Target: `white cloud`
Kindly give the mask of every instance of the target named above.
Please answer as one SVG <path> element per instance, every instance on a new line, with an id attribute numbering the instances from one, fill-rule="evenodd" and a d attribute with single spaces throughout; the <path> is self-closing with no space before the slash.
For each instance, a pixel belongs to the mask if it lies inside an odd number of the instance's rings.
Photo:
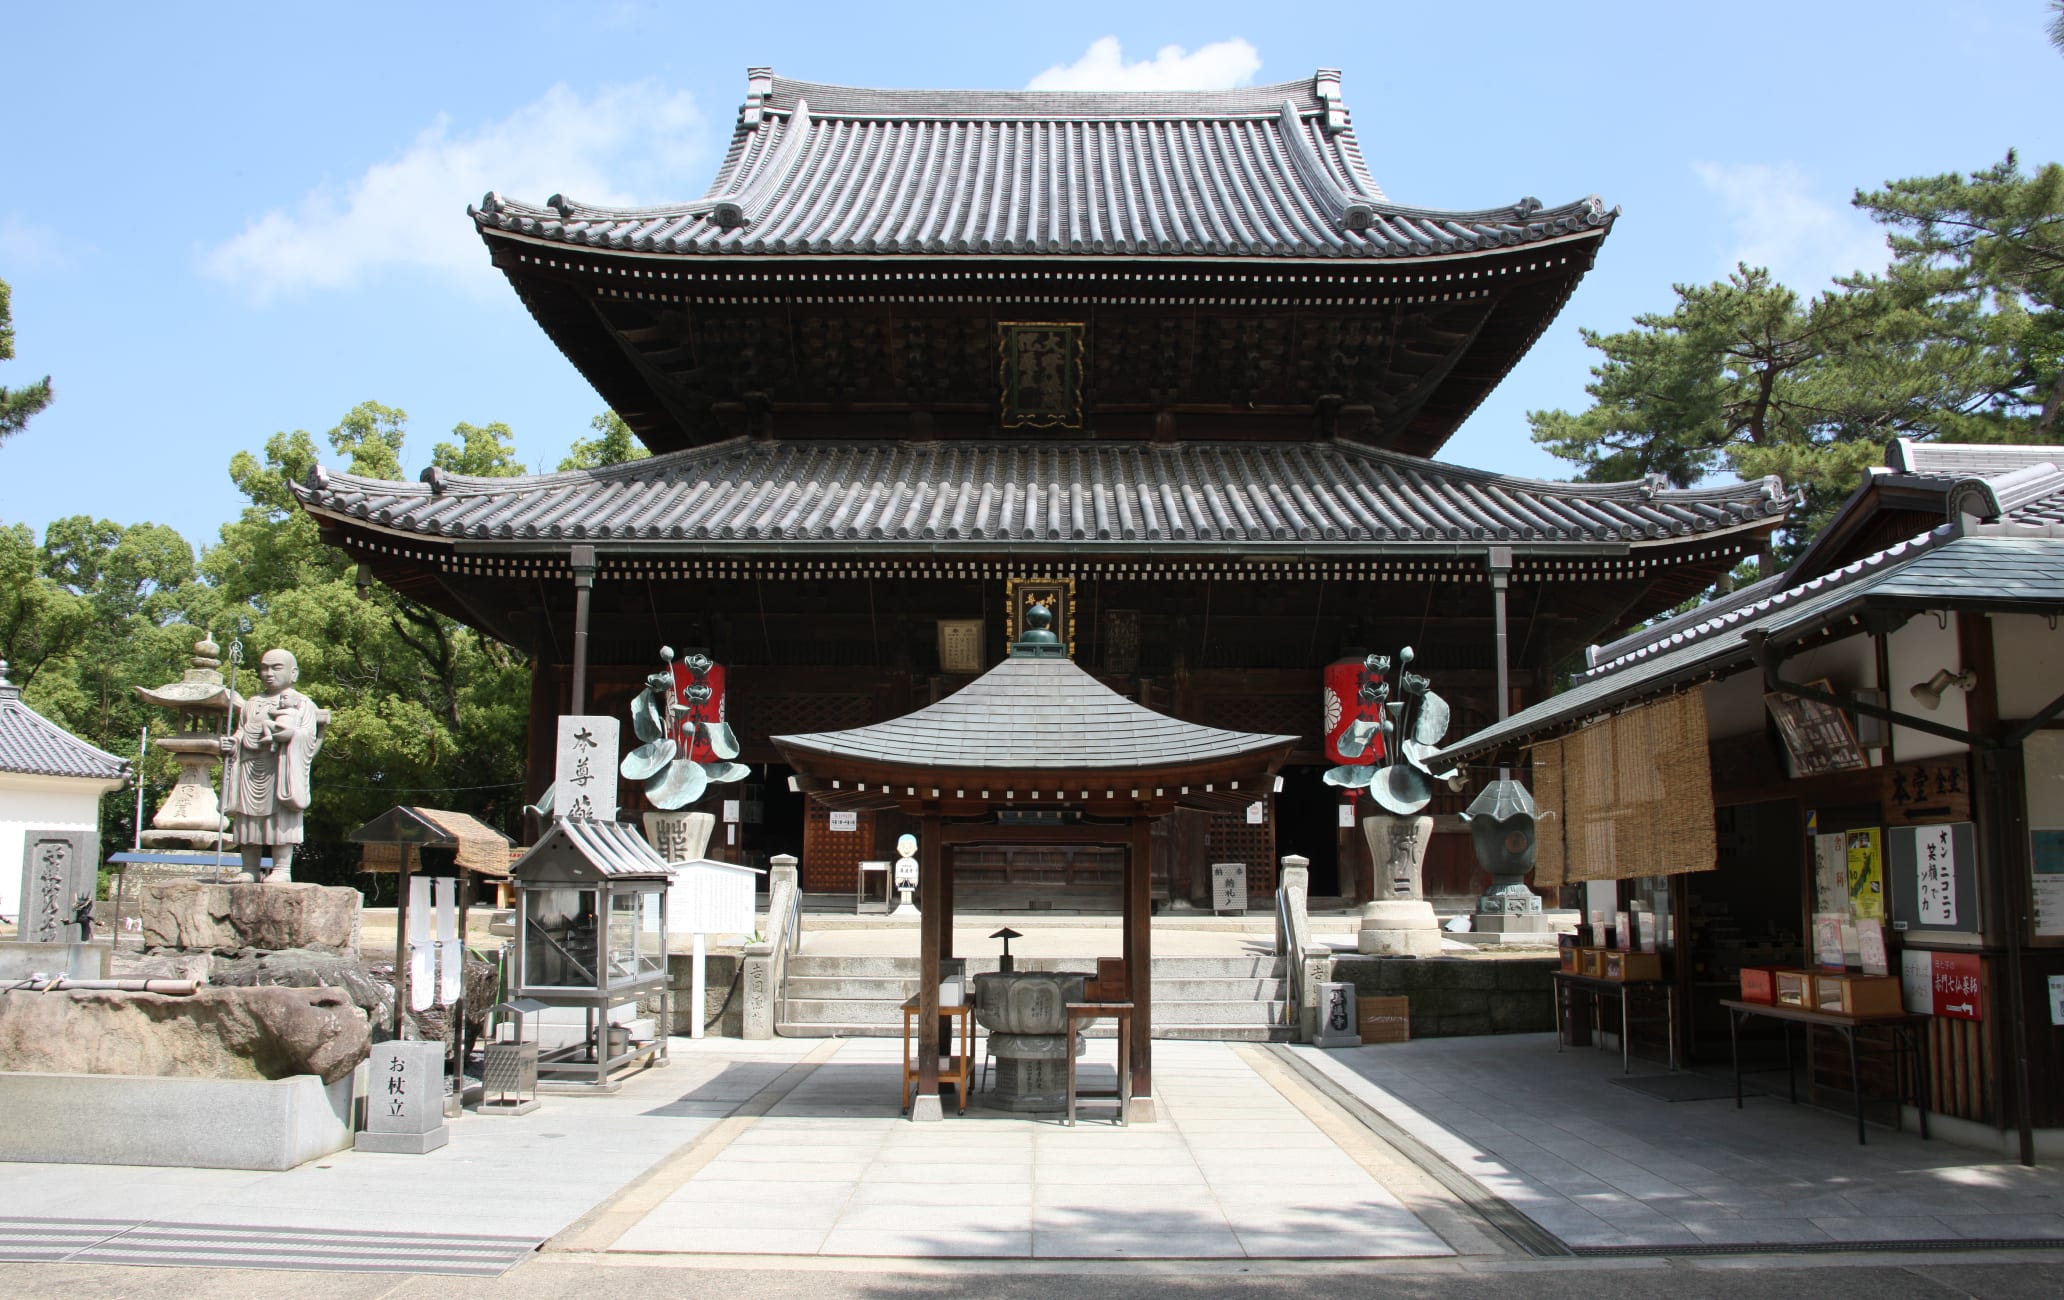
<path id="1" fill-rule="evenodd" d="M 71 252 L 52 227 L 26 222 L 14 216 L 0 217 L 0 279 L 10 271 L 68 269 L 73 263 Z"/>
<path id="2" fill-rule="evenodd" d="M 1890 260 L 1883 230 L 1846 201 L 1833 201 L 1816 194 L 1808 176 L 1793 163 L 1695 164 L 1694 170 L 1705 187 L 1719 198 L 1732 223 L 1736 242 L 1727 262 L 1768 267 L 1781 283 L 1810 295 L 1828 287 L 1833 277 L 1861 271 L 1881 271 Z"/>
<path id="3" fill-rule="evenodd" d="M 704 123 L 690 95 L 645 82 L 607 88 L 586 99 L 561 84 L 500 120 L 460 133 L 441 115 L 404 151 L 340 186 L 320 186 L 289 207 L 270 210 L 204 256 L 204 269 L 264 301 L 281 292 L 351 288 L 376 269 L 409 268 L 489 282 L 486 253 L 464 208 L 490 190 L 538 203 L 556 192 L 590 204 L 630 204 L 690 199 L 700 190 L 700 178 L 690 170 L 704 152 Z"/>
<path id="4" fill-rule="evenodd" d="M 1249 84 L 1261 65 L 1260 53 L 1245 39 L 1236 38 L 1202 46 L 1192 53 L 1176 45 L 1163 46 L 1151 60 L 1125 63 L 1119 38 L 1108 35 L 1093 42 L 1082 57 L 1070 64 L 1052 66 L 1031 80 L 1028 90 L 1168 90 L 1229 88 Z"/>

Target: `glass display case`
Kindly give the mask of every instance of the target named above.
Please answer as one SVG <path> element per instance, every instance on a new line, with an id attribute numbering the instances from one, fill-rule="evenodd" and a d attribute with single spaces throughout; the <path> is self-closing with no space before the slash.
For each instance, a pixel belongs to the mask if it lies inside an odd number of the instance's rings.
<path id="1" fill-rule="evenodd" d="M 672 870 L 634 829 L 620 823 L 562 818 L 511 867 L 518 903 L 516 978 L 510 996 L 535 1000 L 547 1007 L 579 1009 L 578 1031 L 578 1041 L 542 1046 L 539 1057 L 540 1087 L 557 1082 L 603 1087 L 622 1069 L 666 1062 L 666 1027 L 672 1018 L 666 966 L 667 892 Z M 657 1027 L 649 1028 L 626 1008 L 656 992 L 662 1007 Z"/>

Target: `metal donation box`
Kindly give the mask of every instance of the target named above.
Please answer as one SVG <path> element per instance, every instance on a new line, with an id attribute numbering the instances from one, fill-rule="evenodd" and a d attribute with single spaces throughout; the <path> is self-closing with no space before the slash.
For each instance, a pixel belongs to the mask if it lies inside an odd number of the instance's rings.
<path id="1" fill-rule="evenodd" d="M 665 1026 L 671 1024 L 666 965 L 667 893 L 672 873 L 665 861 L 630 827 L 611 821 L 562 818 L 510 868 L 518 896 L 516 967 L 509 994 L 554 1008 L 578 1008 L 585 1014 L 582 1040 L 539 1053 L 539 1081 L 602 1086 L 618 1071 L 632 1065 L 664 1063 L 667 1054 Z M 611 1019 L 610 1011 L 656 991 L 662 1003 L 659 1028 L 641 1041 Z"/>

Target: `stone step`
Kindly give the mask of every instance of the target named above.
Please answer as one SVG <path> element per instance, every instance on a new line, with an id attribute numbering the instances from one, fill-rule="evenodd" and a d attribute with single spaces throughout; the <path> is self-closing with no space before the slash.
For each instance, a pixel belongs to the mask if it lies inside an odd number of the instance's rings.
<path id="1" fill-rule="evenodd" d="M 781 1011 L 784 1022 L 845 1027 L 871 1024 L 900 1033 L 903 998 L 792 998 L 785 999 Z M 1282 1019 L 1283 1000 L 1232 1000 L 1157 1001 L 1152 1009 L 1155 1025 L 1273 1023 Z"/>
<path id="2" fill-rule="evenodd" d="M 790 978 L 824 976 L 917 978 L 920 967 L 916 957 L 878 956 L 851 956 L 802 952 L 789 957 L 787 967 Z M 1270 955 L 1226 957 L 1156 957 L 1151 963 L 1156 978 L 1281 978 L 1281 958 Z M 1071 970 L 1093 974 L 1096 961 L 1088 958 L 1019 958 L 1018 970 Z M 995 956 L 967 958 L 966 967 L 971 975 L 996 970 Z"/>
<path id="3" fill-rule="evenodd" d="M 1153 1036 L 1156 1040 L 1288 1042 L 1295 1040 L 1292 1026 L 1278 1024 L 1164 1024 L 1157 1019 Z M 787 1038 L 895 1038 L 901 1034 L 900 1026 L 862 1025 L 843 1025 L 782 1021 L 776 1027 L 777 1036 Z M 1085 1031 L 1086 1038 L 1109 1039 L 1116 1032 L 1111 1025 L 1105 1023 Z M 981 1053 L 981 1041 L 987 1034 L 978 1034 L 977 1049 Z"/>
<path id="4" fill-rule="evenodd" d="M 904 1000 L 920 990 L 917 977 L 820 975 L 790 975 L 784 995 L 791 1000 Z M 1152 980 L 1152 994 L 1156 1003 L 1192 1001 L 1281 1000 L 1287 996 L 1286 983 L 1283 979 L 1253 978 L 1157 979 Z"/>

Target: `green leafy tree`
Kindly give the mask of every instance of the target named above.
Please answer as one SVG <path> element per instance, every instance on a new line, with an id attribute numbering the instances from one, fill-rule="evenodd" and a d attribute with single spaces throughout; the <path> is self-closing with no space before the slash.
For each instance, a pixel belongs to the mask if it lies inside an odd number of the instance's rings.
<path id="1" fill-rule="evenodd" d="M 452 430 L 458 442 L 440 442 L 433 447 L 432 465 L 453 473 L 484 477 L 514 477 L 523 475 L 528 471 L 514 458 L 513 433 L 507 424 L 499 422 L 478 426 L 462 422 Z"/>
<path id="2" fill-rule="evenodd" d="M 1882 285 L 1869 286 L 1923 320 L 1945 322 L 1941 332 L 1973 339 L 1996 355 L 2005 375 L 1994 411 L 2004 418 L 1992 428 L 1961 431 L 1975 438 L 2013 437 L 2048 442 L 2064 437 L 2064 167 L 2052 162 L 2026 174 L 2011 151 L 2000 163 L 1967 175 L 1953 173 L 1893 182 L 1881 191 L 1857 193 L 1855 204 L 1887 227 L 1895 259 Z"/>
<path id="3" fill-rule="evenodd" d="M 612 409 L 591 419 L 591 427 L 598 436 L 591 439 L 578 439 L 573 442 L 569 455 L 560 462 L 558 468 L 561 472 L 597 468 L 647 458 L 651 453 L 639 443 L 628 425 Z"/>
<path id="4" fill-rule="evenodd" d="M 36 383 L 13 390 L 0 385 L 0 444 L 19 432 L 26 426 L 29 419 L 49 405 L 53 395 L 50 379 L 46 376 Z M 0 361 L 10 360 L 15 356 L 14 335 L 11 316 L 11 289 L 5 281 L 0 281 Z"/>

